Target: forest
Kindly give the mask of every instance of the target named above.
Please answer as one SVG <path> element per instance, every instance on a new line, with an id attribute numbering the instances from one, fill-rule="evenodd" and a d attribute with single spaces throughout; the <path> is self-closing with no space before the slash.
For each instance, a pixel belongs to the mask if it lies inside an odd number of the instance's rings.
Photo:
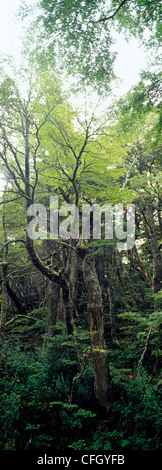
<path id="1" fill-rule="evenodd" d="M 25 37 L 23 41 L 21 67 L 17 68 L 12 57 L 0 57 L 0 321 L 0 450 L 17 451 L 29 450 L 60 451 L 113 451 L 123 453 L 127 451 L 157 451 L 161 450 L 161 332 L 162 280 L 161 237 L 162 229 L 161 198 L 161 81 L 160 60 L 161 6 L 159 0 L 83 0 L 39 0 L 36 6 L 22 1 L 17 14 L 19 23 L 27 22 Z M 149 62 L 144 64 L 137 83 L 121 96 L 114 96 L 112 90 L 117 84 L 114 68 L 116 54 L 114 44 L 113 32 L 125 35 L 128 42 L 133 36 L 147 50 Z M 130 225 L 134 232 L 133 242 L 128 244 L 128 233 L 130 208 L 134 208 L 134 217 Z M 84 207 L 88 207 L 87 238 L 83 231 Z M 76 213 L 78 218 L 78 228 L 75 232 Z M 94 230 L 95 216 L 98 223 Z"/>

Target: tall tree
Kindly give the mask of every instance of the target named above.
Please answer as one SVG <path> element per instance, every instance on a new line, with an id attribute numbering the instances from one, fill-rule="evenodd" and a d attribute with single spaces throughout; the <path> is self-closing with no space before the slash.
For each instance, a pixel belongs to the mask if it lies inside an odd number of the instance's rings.
<path id="1" fill-rule="evenodd" d="M 32 90 L 30 86 L 27 100 L 23 102 L 16 89 L 14 106 L 15 106 L 16 119 L 11 124 L 8 120 L 8 114 L 10 110 L 10 102 L 5 114 L 2 113 L 1 124 L 1 149 L 0 154 L 1 160 L 13 181 L 13 188 L 18 196 L 22 197 L 25 202 L 24 208 L 27 214 L 39 194 L 38 179 L 39 175 L 38 170 L 42 170 L 41 159 L 46 169 L 53 167 L 53 178 L 57 191 L 66 201 L 75 203 L 75 209 L 79 207 L 81 191 L 81 178 L 92 160 L 95 146 L 95 138 L 99 131 L 101 126 L 94 128 L 94 114 L 85 127 L 81 125 L 82 132 L 75 131 L 71 121 L 71 113 L 67 107 L 61 103 L 60 97 L 52 95 L 52 100 L 48 86 L 48 81 L 46 81 L 46 94 L 43 95 L 43 89 L 39 90 L 42 96 L 43 107 L 38 93 L 34 102 L 32 98 Z M 14 239 L 14 242 L 23 242 L 33 264 L 43 275 L 49 279 L 48 304 L 49 309 L 48 326 L 48 333 L 51 333 L 56 320 L 57 309 L 52 305 L 59 293 L 59 289 L 55 289 L 56 284 L 61 289 L 64 301 L 67 331 L 70 336 L 73 332 L 74 327 L 73 308 L 73 293 L 71 287 L 70 268 L 71 250 L 76 250 L 73 244 L 65 243 L 67 250 L 67 259 L 65 265 L 55 266 L 53 255 L 50 266 L 43 260 L 27 230 L 25 239 Z M 95 392 L 100 405 L 108 409 L 110 398 L 110 376 L 108 372 L 107 355 L 101 349 L 105 349 L 104 342 L 103 314 L 102 309 L 102 298 L 93 259 L 92 268 L 95 281 L 94 290 L 95 301 L 93 306 L 91 298 L 93 280 L 89 280 L 89 275 L 85 268 L 85 283 L 88 294 L 88 304 L 92 346 L 99 349 L 99 355 L 94 349 L 93 354 L 94 358 Z M 52 155 L 47 159 L 49 147 L 46 138 L 52 147 Z M 93 329 L 96 325 L 97 331 L 94 342 L 93 338 Z M 27 227 L 31 220 L 31 216 L 27 215 Z M 9 246 L 7 240 L 4 249 Z M 63 181 L 63 186 L 60 186 L 60 181 Z M 103 145 L 103 154 L 106 151 Z M 102 385 L 100 378 L 102 372 Z M 96 302 L 99 294 L 98 305 Z M 16 146 L 13 142 L 16 138 Z M 65 193 L 64 184 L 66 188 Z"/>
<path id="2" fill-rule="evenodd" d="M 21 98 L 18 88 L 15 86 L 14 81 L 7 78 L 3 83 L 1 87 L 2 103 L 5 105 L 1 109 L 1 120 L 0 124 L 1 132 L 1 149 L 0 153 L 1 161 L 7 170 L 9 175 L 12 179 L 13 187 L 18 197 L 21 197 L 25 202 L 26 215 L 30 205 L 34 203 L 36 190 L 38 179 L 38 172 L 36 162 L 40 145 L 39 134 L 40 129 L 45 123 L 49 115 L 52 111 L 62 100 L 58 91 L 58 85 L 56 82 L 55 93 L 53 89 L 53 103 L 47 104 L 47 109 L 38 126 L 30 107 L 31 103 L 32 86 L 29 82 L 29 88 L 26 101 Z M 14 242 L 22 242 L 25 246 L 34 265 L 39 270 L 52 281 L 58 284 L 62 287 L 64 296 L 66 300 L 67 310 L 67 326 L 69 335 L 73 332 L 72 314 L 73 307 L 70 295 L 69 284 L 64 274 L 56 271 L 43 262 L 37 251 L 33 241 L 26 231 L 26 239 L 18 239 Z M 27 216 L 27 225 L 32 218 Z M 7 92 L 7 100 L 4 94 Z M 48 87 L 48 80 L 45 85 Z"/>
<path id="3" fill-rule="evenodd" d="M 161 183 L 161 119 L 160 80 L 161 74 L 150 73 L 144 72 L 138 85 L 133 88 L 126 96 L 120 99 L 118 105 L 119 119 L 118 123 L 121 133 L 127 133 L 126 137 L 129 147 L 125 160 L 125 164 L 127 169 L 125 180 L 123 184 L 123 189 L 129 186 L 133 189 L 136 206 L 137 238 L 141 239 L 142 246 L 141 232 L 146 235 L 142 235 L 149 243 L 152 255 L 152 274 L 147 268 L 140 257 L 136 245 L 132 250 L 136 260 L 142 271 L 148 284 L 153 287 L 154 292 L 161 290 L 161 274 L 162 264 L 160 248 L 161 224 L 160 210 L 161 204 L 161 192 L 160 187 Z"/>

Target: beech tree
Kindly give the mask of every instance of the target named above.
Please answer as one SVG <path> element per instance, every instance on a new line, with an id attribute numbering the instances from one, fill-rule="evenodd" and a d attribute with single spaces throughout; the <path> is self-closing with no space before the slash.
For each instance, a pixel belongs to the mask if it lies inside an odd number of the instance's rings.
<path id="1" fill-rule="evenodd" d="M 39 137 L 39 130 L 44 124 L 51 111 L 61 100 L 60 96 L 54 98 L 55 102 L 48 111 L 41 122 L 38 127 L 30 113 L 31 89 L 30 83 L 27 99 L 25 100 L 21 99 L 18 89 L 11 80 L 6 79 L 1 88 L 1 93 L 4 97 L 3 93 L 6 88 L 8 93 L 8 101 L 4 103 L 1 114 L 1 161 L 7 170 L 9 175 L 12 179 L 13 188 L 16 192 L 17 196 L 22 198 L 25 202 L 24 210 L 28 211 L 28 208 L 34 201 L 36 187 L 38 179 L 38 171 L 36 165 L 36 160 L 40 144 Z M 42 273 L 55 282 L 60 284 L 64 289 L 66 300 L 68 296 L 68 285 L 62 275 L 46 266 L 39 257 L 34 246 L 33 240 L 26 233 L 26 239 L 18 239 L 14 242 L 20 242 L 24 244 L 31 258 L 33 263 Z M 69 300 L 69 311 L 72 307 L 70 298 Z M 72 333 L 72 325 L 68 324 L 69 328 Z M 58 94 L 58 86 L 56 85 L 56 91 Z M 27 217 L 27 226 L 29 221 Z M 20 135 L 20 140 L 17 141 Z"/>
<path id="2" fill-rule="evenodd" d="M 45 442 L 68 442 L 73 447 L 96 446 L 99 441 L 105 439 L 106 447 L 115 442 L 118 435 L 119 446 L 125 445 L 125 436 L 128 441 L 127 447 L 138 448 L 139 442 L 150 448 L 154 447 L 154 431 L 156 444 L 159 445 L 158 423 L 159 409 L 155 393 L 159 394 L 159 380 L 160 282 L 160 159 L 159 119 L 160 114 L 158 93 L 149 89 L 143 95 L 143 84 L 129 94 L 115 106 L 110 119 L 105 118 L 103 123 L 92 113 L 91 118 L 79 118 L 63 98 L 60 92 L 60 84 L 49 70 L 37 83 L 36 90 L 30 85 L 26 100 L 21 96 L 14 82 L 7 78 L 1 85 L 1 166 L 7 185 L 1 201 L 2 214 L 1 257 L 2 292 L 1 324 L 2 368 L 4 380 L 0 384 L 2 391 L 1 405 L 8 412 L 8 401 L 13 403 L 13 395 L 6 394 L 5 388 L 10 380 L 10 370 L 17 371 L 14 386 L 15 399 L 14 404 L 16 414 L 11 417 L 12 427 L 2 424 L 6 434 L 2 446 L 11 439 L 13 448 L 26 446 L 29 441 L 34 445 L 38 435 Z M 106 202 L 113 205 L 123 202 L 123 227 L 126 227 L 126 203 L 136 202 L 136 242 L 132 249 L 124 252 L 116 251 L 116 239 L 104 239 L 104 216 L 101 217 L 101 239 L 72 240 L 70 229 L 68 239 L 31 239 L 26 230 L 33 216 L 26 217 L 28 209 L 34 202 L 43 204 L 46 209 L 48 235 L 50 224 L 49 197 L 55 195 L 59 196 L 59 210 L 64 203 L 77 205 L 81 221 L 82 203 L 97 203 L 100 207 Z M 135 431 L 131 437 L 132 427 L 126 420 L 130 437 L 124 432 L 123 413 L 127 421 L 128 409 L 136 409 Z M 33 286 L 37 286 L 38 298 L 36 304 L 27 302 L 28 293 L 26 272 L 30 276 Z M 148 428 L 145 437 L 141 432 L 141 408 L 145 420 L 147 415 Z M 109 418 L 114 430 L 114 407 L 117 420 L 114 438 L 106 423 Z M 14 278 L 19 285 L 24 276 L 23 297 L 14 283 Z M 48 421 L 48 438 L 46 424 L 40 429 L 40 422 L 44 421 L 44 411 Z M 29 424 L 23 421 L 26 430 L 22 431 L 22 421 L 27 414 Z M 23 411 L 18 404 L 17 395 L 21 394 Z M 102 415 L 104 422 L 104 431 L 98 427 Z M 136 99 L 139 92 L 141 97 L 137 112 Z M 13 303 L 7 309 L 8 294 Z M 41 404 L 41 411 L 37 409 L 36 401 Z M 58 435 L 58 425 L 61 430 L 61 441 Z M 90 218 L 90 236 L 93 230 Z M 15 427 L 17 437 L 13 439 Z M 20 345 L 17 350 L 14 341 Z M 10 356 L 10 344 L 12 351 L 12 360 Z M 36 407 L 38 417 L 33 413 Z M 88 424 L 85 430 L 85 416 Z M 25 351 L 29 351 L 30 361 Z"/>
<path id="3" fill-rule="evenodd" d="M 30 85 L 27 101 L 22 101 L 16 86 L 11 101 L 2 112 L 1 123 L 1 160 L 12 179 L 13 189 L 19 197 L 23 198 L 26 213 L 35 200 L 38 182 L 38 167 L 41 171 L 41 162 L 36 163 L 38 158 L 46 164 L 46 157 L 44 157 L 44 147 L 46 140 L 46 135 L 43 130 L 48 122 L 48 135 L 53 143 L 54 153 L 54 163 L 50 164 L 50 157 L 47 163 L 47 168 L 55 167 L 52 178 L 60 183 L 54 183 L 57 190 L 66 201 L 75 203 L 75 207 L 79 207 L 80 191 L 80 182 L 79 178 L 86 170 L 92 160 L 93 154 L 94 139 L 101 127 L 94 130 L 94 115 L 80 134 L 71 130 L 70 138 L 60 118 L 62 102 L 60 95 L 53 96 L 54 104 L 49 100 L 50 96 L 46 79 L 47 92 L 46 101 L 43 95 L 43 87 L 40 91 L 43 104 L 43 117 L 38 124 L 35 114 L 39 115 L 41 107 L 37 105 L 37 101 L 41 102 L 39 93 L 36 98 L 36 102 L 32 109 L 32 89 Z M 96 395 L 100 405 L 108 409 L 110 405 L 110 376 L 107 355 L 103 356 L 104 344 L 104 333 L 102 307 L 102 299 L 93 254 L 89 252 L 89 257 L 92 261 L 93 281 L 89 279 L 90 271 L 84 270 L 85 284 L 88 293 L 89 313 L 89 321 L 92 345 Z M 10 241 L 16 243 L 23 243 L 34 266 L 45 276 L 49 279 L 48 296 L 47 306 L 49 307 L 48 326 L 48 333 L 56 321 L 56 308 L 53 304 L 55 299 L 56 306 L 59 293 L 56 284 L 61 289 L 64 301 L 67 330 L 68 335 L 73 334 L 74 326 L 73 307 L 69 267 L 69 263 L 71 259 L 71 252 L 68 253 L 66 264 L 57 270 L 53 267 L 54 254 L 51 254 L 51 266 L 47 265 L 40 257 L 32 239 L 26 231 L 26 238 L 18 238 Z M 79 256 L 88 253 L 89 249 L 79 244 L 74 246 L 69 244 L 69 250 L 74 250 Z M 10 110 L 10 105 L 14 106 L 16 117 L 11 124 L 7 117 Z M 64 188 L 60 186 L 62 174 L 69 190 L 65 193 Z M 94 295 L 98 302 L 92 302 L 91 294 L 93 282 Z M 63 106 L 65 113 L 65 121 L 70 125 L 67 118 L 68 107 Z M 97 331 L 95 342 L 93 336 L 93 330 L 96 324 Z M 9 241 L 5 240 L 4 249 L 8 249 Z M 93 142 L 91 151 L 89 147 L 89 141 Z M 30 217 L 27 215 L 27 226 L 30 222 Z M 67 152 L 72 154 L 71 158 L 67 158 Z M 89 157 L 86 163 L 85 151 Z M 101 382 L 101 365 L 102 369 L 103 380 Z M 1 94 L 2 93 L 4 84 L 2 84 Z M 86 266 L 86 257 L 83 265 Z M 46 144 L 46 155 L 48 148 Z M 72 156 L 74 161 L 72 164 Z"/>
<path id="4" fill-rule="evenodd" d="M 147 282 L 153 289 L 156 294 L 161 288 L 161 267 L 162 267 L 160 239 L 161 235 L 161 218 L 160 214 L 161 200 L 160 190 L 161 184 L 161 125 L 160 82 L 160 74 L 144 73 L 141 75 L 140 83 L 130 91 L 127 96 L 119 100 L 119 111 L 121 118 L 120 124 L 122 129 L 130 134 L 130 140 L 132 147 L 128 152 L 126 159 L 127 165 L 129 165 L 128 173 L 124 185 L 129 184 L 135 192 L 134 195 L 136 199 L 136 210 L 137 228 L 144 230 L 151 250 L 153 266 L 150 275 L 138 255 L 136 246 L 132 250 L 136 260 L 143 272 Z M 138 117 L 138 125 L 137 122 L 137 115 Z"/>

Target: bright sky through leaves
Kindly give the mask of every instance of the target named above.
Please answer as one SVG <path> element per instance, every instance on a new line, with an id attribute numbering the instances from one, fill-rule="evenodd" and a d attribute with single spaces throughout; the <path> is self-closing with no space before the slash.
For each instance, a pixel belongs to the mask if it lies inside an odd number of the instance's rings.
<path id="1" fill-rule="evenodd" d="M 114 51 L 118 51 L 118 56 L 115 63 L 115 72 L 121 81 L 119 88 L 114 90 L 117 95 L 125 93 L 129 90 L 131 86 L 138 82 L 139 72 L 145 67 L 146 61 L 146 55 L 141 45 L 139 46 L 138 40 L 132 39 L 127 43 L 124 39 L 122 34 L 118 35 L 115 32 L 115 40 L 117 37 L 117 43 L 113 47 Z M 20 20 L 16 16 L 19 6 L 22 5 L 22 0 L 0 0 L 0 54 L 10 54 L 19 61 L 20 59 L 20 54 L 24 29 Z M 30 5 L 36 3 L 36 0 L 27 0 L 25 4 Z"/>
<path id="2" fill-rule="evenodd" d="M 118 55 L 116 60 L 114 69 L 115 73 L 119 78 L 119 83 L 114 84 L 114 94 L 118 96 L 126 93 L 134 84 L 138 83 L 140 71 L 145 68 L 146 60 L 146 55 L 142 47 L 134 37 L 128 42 L 126 42 L 122 34 L 113 33 L 116 42 L 113 46 L 113 51 L 118 51 Z M 21 66 L 21 56 L 22 40 L 25 33 L 24 25 L 18 17 L 17 15 L 19 7 L 22 6 L 22 0 L 0 0 L 0 55 L 11 55 L 19 66 Z M 38 2 L 34 0 L 26 0 L 27 7 L 33 5 Z M 75 98 L 75 105 L 81 105 L 80 98 Z M 0 180 L 1 189 L 3 187 L 3 183 L 1 179 Z M 91 98 L 96 100 L 96 94 Z M 30 18 L 28 18 L 28 26 L 29 24 Z M 31 22 L 33 19 L 31 16 Z"/>

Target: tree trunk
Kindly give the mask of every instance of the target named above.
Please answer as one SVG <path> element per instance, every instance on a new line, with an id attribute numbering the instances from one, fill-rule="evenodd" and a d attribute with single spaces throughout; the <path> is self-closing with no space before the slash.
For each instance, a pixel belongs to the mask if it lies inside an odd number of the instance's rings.
<path id="1" fill-rule="evenodd" d="M 50 279 L 48 279 L 47 282 L 47 298 L 46 305 L 48 310 L 47 331 L 47 335 L 52 336 L 53 336 L 53 327 L 55 326 L 57 317 L 57 311 L 59 296 L 60 287 L 58 283 L 54 282 Z M 59 261 L 58 252 L 55 250 L 51 256 L 50 258 L 51 260 L 51 265 L 52 269 L 55 269 L 55 265 L 59 265 Z M 48 249 L 48 244 L 47 247 Z M 50 245 L 49 248 L 50 250 Z"/>
<path id="2" fill-rule="evenodd" d="M 1 306 L 0 323 L 0 329 L 4 330 L 2 329 L 5 327 L 7 314 L 7 286 L 6 288 L 7 282 L 7 272 L 8 264 L 4 262 L 3 263 L 3 275 L 2 292 L 2 301 Z"/>
<path id="3" fill-rule="evenodd" d="M 162 234 L 162 222 L 161 207 L 161 202 L 159 197 L 158 202 L 158 211 L 157 209 L 158 217 L 159 225 L 161 236 Z"/>
<path id="4" fill-rule="evenodd" d="M 153 285 L 154 293 L 157 293 L 161 288 L 161 283 L 162 263 L 160 249 L 158 245 L 158 241 L 157 236 L 156 229 L 153 216 L 153 207 L 149 204 L 146 209 L 146 216 L 149 228 L 150 236 L 150 243 L 153 259 Z"/>
<path id="5" fill-rule="evenodd" d="M 57 309 L 57 316 L 62 323 L 65 323 L 66 322 L 65 313 L 65 307 L 63 299 L 62 287 L 61 289 L 60 287 L 59 291 L 59 295 Z"/>
<path id="6" fill-rule="evenodd" d="M 117 337 L 116 328 L 116 318 L 115 305 L 113 291 L 112 272 L 112 266 L 109 266 L 109 283 L 108 287 L 109 305 L 110 320 L 111 330 L 111 336 L 113 345 L 117 347 L 120 347 Z"/>
<path id="7" fill-rule="evenodd" d="M 79 266 L 80 258 L 78 253 L 73 251 L 72 253 L 71 260 L 70 278 L 72 290 L 72 299 L 75 311 L 75 316 L 77 311 L 77 306 L 78 288 L 78 278 Z"/>
<path id="8" fill-rule="evenodd" d="M 58 284 L 54 283 L 52 280 L 48 280 L 47 295 L 47 303 L 46 303 L 48 311 L 47 330 L 47 335 L 52 336 L 53 336 L 53 327 L 55 326 L 57 317 L 57 309 L 58 305 L 59 293 L 60 288 Z"/>
<path id="9" fill-rule="evenodd" d="M 25 154 L 25 186 L 26 204 L 26 210 L 27 210 L 32 201 L 31 202 L 30 193 L 30 160 L 29 156 L 30 152 L 29 138 L 30 122 L 28 112 L 28 107 L 27 105 L 25 112 L 25 132 L 24 136 Z"/>
<path id="10" fill-rule="evenodd" d="M 4 249 L 4 254 L 2 266 L 3 270 L 3 274 L 2 293 L 2 298 L 1 311 L 0 324 L 0 328 L 3 329 L 4 328 L 6 323 L 7 309 L 7 278 L 8 264 L 7 260 L 8 254 L 8 246 L 6 245 Z M 5 217 L 4 208 L 3 206 L 2 222 L 4 239 L 4 244 L 7 240 L 7 236 L 5 222 Z M 5 192 L 7 187 L 7 185 L 5 188 Z"/>
<path id="11" fill-rule="evenodd" d="M 57 284 L 62 288 L 64 304 L 65 306 L 65 315 L 66 319 L 67 331 L 68 335 L 74 334 L 73 333 L 74 329 L 73 316 L 73 303 L 71 297 L 71 288 L 70 283 L 68 280 L 68 275 L 65 274 L 65 272 L 61 273 L 60 271 L 58 272 L 43 263 L 34 247 L 33 240 L 31 240 L 27 235 L 26 237 L 26 247 L 30 257 L 35 267 L 44 275 L 50 280 Z"/>
<path id="12" fill-rule="evenodd" d="M 74 320 L 73 315 L 74 311 L 73 304 L 71 296 L 71 289 L 70 282 L 66 279 L 64 279 L 61 286 L 62 286 L 63 302 L 64 300 L 65 310 L 65 317 L 66 321 L 67 333 L 68 335 L 72 335 L 74 330 Z"/>
<path id="13" fill-rule="evenodd" d="M 108 411 L 110 407 L 111 403 L 111 384 L 109 368 L 108 359 L 106 352 L 104 337 L 103 311 L 101 290 L 100 287 L 96 271 L 94 256 L 90 253 L 85 256 L 83 263 L 83 268 L 84 280 L 85 284 L 88 294 L 88 306 L 89 324 L 90 330 L 93 361 L 94 379 L 94 383 L 95 395 L 100 406 L 104 408 Z"/>

